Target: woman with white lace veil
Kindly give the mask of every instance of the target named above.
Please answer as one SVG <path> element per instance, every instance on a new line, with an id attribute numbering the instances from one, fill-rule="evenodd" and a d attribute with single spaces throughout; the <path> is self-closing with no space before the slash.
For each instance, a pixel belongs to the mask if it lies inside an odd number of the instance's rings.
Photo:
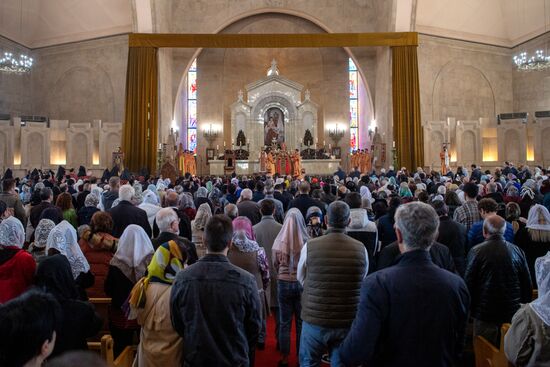
<path id="1" fill-rule="evenodd" d="M 51 230 L 47 238 L 46 251 L 48 257 L 57 254 L 61 254 L 67 258 L 70 264 L 72 273 L 79 290 L 81 300 L 87 300 L 85 290 L 93 285 L 95 280 L 93 274 L 91 273 L 89 264 L 82 252 L 78 243 L 76 229 L 68 222 L 65 219 Z"/>
<path id="2" fill-rule="evenodd" d="M 279 344 L 281 355 L 281 360 L 278 365 L 288 365 L 288 359 L 290 352 L 290 338 L 292 318 L 295 317 L 296 333 L 296 350 L 299 350 L 299 342 L 301 334 L 301 329 L 302 321 L 300 316 L 301 310 L 301 299 L 302 287 L 297 278 L 297 269 L 302 248 L 309 237 L 304 218 L 299 209 L 295 208 L 291 208 L 286 214 L 282 227 L 273 244 L 272 253 L 273 264 L 277 278 L 277 284 L 279 308 L 279 318 L 280 322 L 279 331 Z"/>
<path id="3" fill-rule="evenodd" d="M 538 258 L 545 255 L 550 249 L 550 213 L 547 208 L 539 204 L 535 204 L 530 208 L 526 226 L 521 228 L 517 233 L 515 237 L 515 242 L 525 253 L 531 276 L 533 285 L 536 287 L 536 283 L 534 267 L 535 261 Z"/>
<path id="4" fill-rule="evenodd" d="M 142 199 L 142 203 L 138 207 L 142 209 L 146 212 L 150 226 L 153 231 L 153 226 L 156 215 L 161 208 L 159 200 L 157 194 L 148 189 L 143 192 Z"/>
<path id="5" fill-rule="evenodd" d="M 208 221 L 212 216 L 212 212 L 210 207 L 208 203 L 202 203 L 199 207 L 196 213 L 195 218 L 191 223 L 192 233 L 192 242 L 196 244 L 198 256 L 200 258 L 204 255 L 206 251 L 206 247 L 203 240 L 204 233 L 204 229 Z"/>
<path id="6" fill-rule="evenodd" d="M 115 355 L 117 355 L 127 346 L 132 345 L 135 332 L 139 332 L 139 326 L 135 320 L 128 320 L 127 315 L 128 305 L 127 300 L 130 293 L 136 282 L 144 276 L 154 253 L 154 249 L 151 241 L 147 234 L 142 227 L 133 224 L 126 227 L 119 240 L 117 250 L 110 262 L 107 276 L 104 285 L 105 293 L 112 299 L 109 313 L 110 329 L 115 345 Z"/>
<path id="7" fill-rule="evenodd" d="M 535 263 L 535 274 L 538 286 L 538 298 L 532 302 L 524 305 L 517 311 L 512 320 L 511 326 L 505 337 L 504 344 L 504 349 L 507 359 L 515 366 L 550 366 L 550 251 L 546 256 L 538 258 Z"/>

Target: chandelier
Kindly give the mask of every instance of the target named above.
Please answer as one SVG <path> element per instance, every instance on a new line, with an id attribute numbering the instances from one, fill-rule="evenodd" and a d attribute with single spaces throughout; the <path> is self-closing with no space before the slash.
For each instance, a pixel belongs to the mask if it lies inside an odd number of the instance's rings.
<path id="1" fill-rule="evenodd" d="M 513 60 L 516 66 L 519 71 L 538 71 L 550 68 L 550 56 L 545 56 L 544 51 L 539 49 L 535 51 L 535 55 L 528 57 L 527 53 L 523 52 L 513 57 Z"/>
<path id="2" fill-rule="evenodd" d="M 21 74 L 26 73 L 30 71 L 33 64 L 33 59 L 23 54 L 19 54 L 19 58 L 14 57 L 13 53 L 9 52 L 4 52 L 3 56 L 0 60 L 0 71 L 10 73 Z"/>

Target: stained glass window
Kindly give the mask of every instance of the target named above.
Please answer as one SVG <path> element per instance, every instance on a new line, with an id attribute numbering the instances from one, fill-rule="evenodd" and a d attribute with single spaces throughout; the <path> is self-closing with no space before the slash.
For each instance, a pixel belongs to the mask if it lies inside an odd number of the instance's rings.
<path id="1" fill-rule="evenodd" d="M 349 78 L 349 110 L 350 144 L 350 151 L 352 152 L 358 149 L 359 141 L 358 130 L 359 132 L 359 103 L 358 96 L 359 98 L 358 85 L 359 77 L 357 68 L 355 64 L 351 58 L 349 58 L 348 70 Z"/>
<path id="2" fill-rule="evenodd" d="M 187 122 L 187 149 L 191 151 L 196 152 L 197 139 L 197 73 L 196 58 L 188 71 L 187 80 L 187 116 L 186 120 Z"/>

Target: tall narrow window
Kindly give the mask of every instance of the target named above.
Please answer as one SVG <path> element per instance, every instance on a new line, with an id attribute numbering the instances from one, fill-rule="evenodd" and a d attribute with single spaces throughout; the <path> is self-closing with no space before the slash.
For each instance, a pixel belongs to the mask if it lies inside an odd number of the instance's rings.
<path id="1" fill-rule="evenodd" d="M 350 152 L 357 150 L 359 145 L 359 136 L 358 132 L 359 122 L 359 96 L 358 79 L 359 77 L 357 68 L 355 64 L 351 58 L 349 58 L 348 70 L 349 76 L 349 117 L 350 139 Z"/>
<path id="2" fill-rule="evenodd" d="M 196 152 L 197 138 L 197 83 L 196 81 L 197 77 L 197 73 L 196 58 L 192 64 L 188 72 L 187 79 L 187 149 L 193 152 Z"/>

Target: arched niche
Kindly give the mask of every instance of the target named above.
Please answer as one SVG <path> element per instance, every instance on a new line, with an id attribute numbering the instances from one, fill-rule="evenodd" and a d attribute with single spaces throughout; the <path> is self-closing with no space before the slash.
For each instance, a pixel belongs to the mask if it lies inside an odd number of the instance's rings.
<path id="1" fill-rule="evenodd" d="M 477 163 L 477 150 L 478 148 L 476 142 L 477 138 L 475 133 L 471 130 L 467 130 L 462 133 L 462 141 L 461 160 L 463 164 L 467 166 L 473 163 Z"/>
<path id="2" fill-rule="evenodd" d="M 516 163 L 522 161 L 522 155 L 520 149 L 520 138 L 519 134 L 516 130 L 512 129 L 508 129 L 505 133 L 504 139 L 505 155 L 505 160 L 510 161 Z"/>

